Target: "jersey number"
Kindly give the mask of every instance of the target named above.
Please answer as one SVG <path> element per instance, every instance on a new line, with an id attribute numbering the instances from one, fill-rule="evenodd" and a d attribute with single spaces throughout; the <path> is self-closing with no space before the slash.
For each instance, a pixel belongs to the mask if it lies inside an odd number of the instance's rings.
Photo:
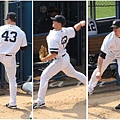
<path id="1" fill-rule="evenodd" d="M 88 26 L 88 31 L 96 31 L 96 29 L 95 25 L 93 21 L 88 22 L 90 23 Z"/>
<path id="2" fill-rule="evenodd" d="M 9 32 L 10 31 L 5 31 L 2 35 L 2 38 L 4 38 L 4 41 L 16 42 L 17 32 L 11 31 L 13 32 L 10 32 L 11 36 L 12 34 L 12 39 L 9 38 Z"/>
<path id="3" fill-rule="evenodd" d="M 67 41 L 67 36 L 64 36 L 61 41 L 61 45 L 62 43 L 63 47 L 67 47 L 65 46 Z"/>

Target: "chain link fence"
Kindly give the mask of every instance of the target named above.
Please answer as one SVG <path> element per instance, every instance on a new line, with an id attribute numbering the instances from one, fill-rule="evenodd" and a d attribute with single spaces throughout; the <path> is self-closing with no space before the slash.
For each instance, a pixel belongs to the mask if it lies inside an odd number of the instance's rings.
<path id="1" fill-rule="evenodd" d="M 91 2 L 95 2 L 95 6 L 98 7 L 103 7 L 116 6 L 116 2 L 114 1 L 91 1 Z M 88 7 L 90 7 L 90 1 L 88 3 Z"/>
<path id="2" fill-rule="evenodd" d="M 95 4 L 96 7 L 105 7 L 116 6 L 116 2 L 114 1 L 96 1 Z"/>
<path id="3" fill-rule="evenodd" d="M 107 18 L 111 17 L 116 16 L 116 1 L 89 1 L 88 4 L 88 17 L 91 18 L 96 19 L 103 18 Z"/>

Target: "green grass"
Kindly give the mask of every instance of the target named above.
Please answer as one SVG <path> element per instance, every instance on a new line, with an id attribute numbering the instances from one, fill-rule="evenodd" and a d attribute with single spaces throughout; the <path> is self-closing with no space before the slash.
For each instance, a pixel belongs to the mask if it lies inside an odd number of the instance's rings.
<path id="1" fill-rule="evenodd" d="M 116 16 L 116 6 L 102 6 L 102 7 L 98 5 L 102 5 L 100 4 L 104 5 L 102 4 L 107 5 L 107 4 L 110 5 L 109 4 L 114 5 L 115 5 L 115 2 L 114 1 L 110 2 L 112 1 L 102 1 L 104 2 L 100 1 L 95 1 L 97 2 L 96 5 L 97 3 L 96 12 L 96 19 L 100 18 L 104 18 L 114 16 Z M 90 7 L 88 7 L 88 17 L 90 17 Z"/>
<path id="2" fill-rule="evenodd" d="M 96 10 L 96 19 L 101 18 L 109 17 L 117 15 L 115 13 L 115 7 L 97 7 Z"/>

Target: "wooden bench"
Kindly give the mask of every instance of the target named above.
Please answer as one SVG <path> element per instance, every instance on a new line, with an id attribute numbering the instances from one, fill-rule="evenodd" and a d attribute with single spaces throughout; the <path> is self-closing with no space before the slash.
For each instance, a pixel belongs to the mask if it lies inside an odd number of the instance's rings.
<path id="1" fill-rule="evenodd" d="M 47 47 L 47 43 L 46 38 L 47 34 L 46 33 L 44 34 L 37 34 L 33 36 L 33 47 L 34 45 L 33 50 L 34 58 L 34 62 L 36 62 L 40 61 L 39 58 L 39 54 L 40 46 L 43 45 L 46 47 Z"/>
<path id="2" fill-rule="evenodd" d="M 33 42 L 34 40 L 33 45 L 34 43 L 34 49 L 33 47 L 34 54 L 38 53 L 41 45 L 43 45 L 47 47 L 47 43 L 46 38 L 47 34 L 41 34 L 43 35 L 37 34 L 39 35 L 35 35 L 33 39 L 34 39 Z"/>
<path id="3" fill-rule="evenodd" d="M 97 63 L 97 60 L 100 50 L 102 44 L 104 39 L 108 33 L 106 33 L 102 34 L 90 35 L 88 37 L 88 56 L 89 54 L 88 58 L 89 60 L 88 59 L 89 64 L 93 64 Z"/>
<path id="4" fill-rule="evenodd" d="M 105 37 L 108 33 L 102 33 L 104 34 L 100 34 L 92 35 L 88 36 L 88 54 L 98 54 L 100 50 L 102 43 Z"/>

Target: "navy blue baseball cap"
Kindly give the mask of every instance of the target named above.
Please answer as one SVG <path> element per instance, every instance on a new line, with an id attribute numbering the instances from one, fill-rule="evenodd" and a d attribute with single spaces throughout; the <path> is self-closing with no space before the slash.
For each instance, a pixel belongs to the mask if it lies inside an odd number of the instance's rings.
<path id="1" fill-rule="evenodd" d="M 114 20 L 111 27 L 113 28 L 117 28 L 120 27 L 120 19 L 115 19 L 117 20 Z"/>
<path id="2" fill-rule="evenodd" d="M 53 19 L 53 17 L 50 18 L 54 21 L 56 21 L 60 23 L 64 26 L 66 23 L 66 18 L 62 15 L 56 15 Z"/>
<path id="3" fill-rule="evenodd" d="M 14 21 L 18 20 L 17 19 L 17 17 L 16 13 L 12 12 L 10 12 L 6 15 L 8 16 L 3 20 L 7 20 L 9 18 Z"/>

